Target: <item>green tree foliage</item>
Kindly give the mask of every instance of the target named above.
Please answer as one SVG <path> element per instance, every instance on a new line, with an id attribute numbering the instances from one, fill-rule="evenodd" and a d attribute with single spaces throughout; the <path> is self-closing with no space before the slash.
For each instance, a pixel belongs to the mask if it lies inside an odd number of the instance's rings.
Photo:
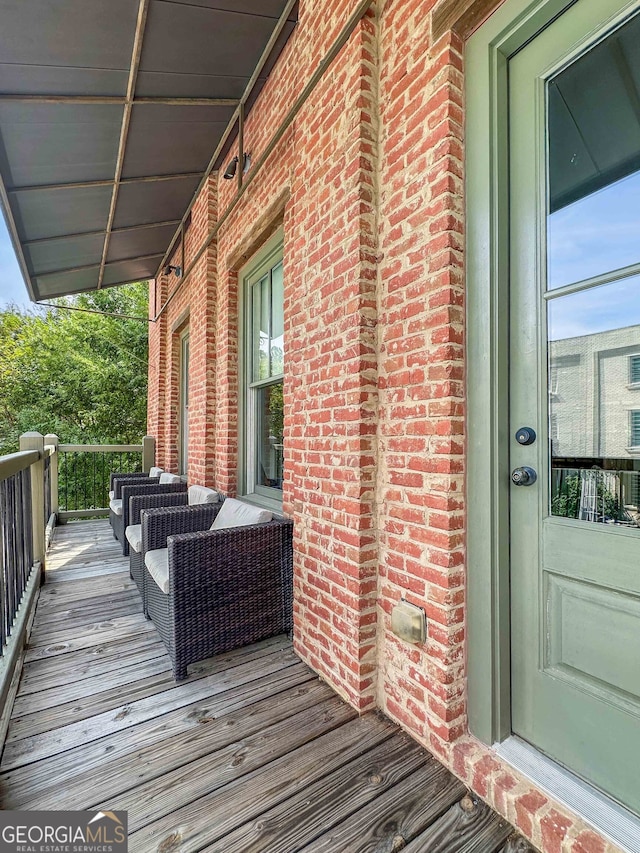
<path id="1" fill-rule="evenodd" d="M 579 473 L 572 473 L 558 480 L 556 486 L 556 491 L 552 492 L 551 501 L 551 515 L 579 519 L 582 495 L 582 480 Z M 592 471 L 595 476 L 596 492 L 594 496 L 594 510 L 600 521 L 621 520 L 627 522 L 631 520 L 628 514 L 621 505 L 616 495 L 607 488 L 603 479 L 601 472 Z M 572 469 L 564 469 L 568 471 Z"/>
<path id="2" fill-rule="evenodd" d="M 63 443 L 138 443 L 146 431 L 147 379 L 147 323 L 132 319 L 121 319 L 105 315 L 65 310 L 61 308 L 26 310 L 10 309 L 0 313 L 0 454 L 17 451 L 20 433 L 30 430 L 57 434 Z M 96 311 L 147 317 L 147 283 L 141 283 L 60 300 L 56 304 Z"/>

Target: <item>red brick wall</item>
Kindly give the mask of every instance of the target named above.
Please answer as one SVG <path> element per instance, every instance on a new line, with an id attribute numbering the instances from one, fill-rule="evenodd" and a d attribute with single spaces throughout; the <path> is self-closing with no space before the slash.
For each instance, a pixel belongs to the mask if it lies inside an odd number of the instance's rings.
<path id="1" fill-rule="evenodd" d="M 386 711 L 424 739 L 439 754 L 465 729 L 464 614 L 464 457 L 463 453 L 464 405 L 463 168 L 462 45 L 457 37 L 444 37 L 438 45 L 430 46 L 430 19 L 423 3 L 390 4 L 380 23 L 381 92 L 379 344 L 380 428 L 379 520 L 380 542 L 379 606 L 381 610 L 379 703 Z M 423 648 L 406 645 L 388 631 L 389 611 L 402 595 L 427 610 L 428 640 Z"/>
<path id="2" fill-rule="evenodd" d="M 236 493 L 238 473 L 238 270 L 281 222 L 285 227 L 285 412 L 286 446 L 284 507 L 295 519 L 297 651 L 359 709 L 373 707 L 375 694 L 377 543 L 375 528 L 375 499 L 377 407 L 376 366 L 376 222 L 375 205 L 376 93 L 375 26 L 372 17 L 362 24 L 300 114 L 233 215 L 222 225 L 215 246 L 183 285 L 151 335 L 153 354 L 162 349 L 164 359 L 151 388 L 163 395 L 164 406 L 151 402 L 149 429 L 159 435 L 159 462 L 174 471 L 177 465 L 179 341 L 175 326 L 188 308 L 191 354 L 189 481 L 214 485 L 226 494 Z M 339 0 L 321 7 L 302 3 L 300 25 L 245 125 L 245 147 L 256 159 L 347 19 L 352 4 Z M 199 198 L 188 234 L 194 246 L 213 224 L 214 209 Z M 221 211 L 235 191 L 235 182 L 211 179 L 209 193 L 218 192 Z M 208 222 L 201 221 L 202 211 L 208 210 Z"/>
<path id="3" fill-rule="evenodd" d="M 177 463 L 178 388 L 176 355 L 180 323 L 188 323 L 191 337 L 190 479 L 235 495 L 238 482 L 238 272 L 279 226 L 283 228 L 285 280 L 285 457 L 284 510 L 295 519 L 295 647 L 300 656 L 361 712 L 377 706 L 424 743 L 475 790 L 545 850 L 603 851 L 582 822 L 543 795 L 467 734 L 465 662 L 464 355 L 463 42 L 452 33 L 431 44 L 431 3 L 424 0 L 380 0 L 362 21 L 196 267 L 151 331 L 149 432 L 158 436 L 159 463 L 173 469 Z M 300 1 L 300 22 L 245 123 L 245 145 L 254 163 L 355 7 L 352 0 Z M 187 235 L 187 264 L 235 193 L 236 183 L 214 175 L 198 199 Z M 429 635 L 423 647 L 403 643 L 389 631 L 390 609 L 403 596 L 427 610 Z M 157 305 L 172 291 L 177 279 L 155 284 Z"/>
<path id="4" fill-rule="evenodd" d="M 190 338 L 189 430 L 189 481 L 200 483 L 212 481 L 214 468 L 216 388 L 216 246 L 214 241 L 201 257 L 184 285 L 180 286 L 157 322 L 151 324 L 149 339 L 150 387 L 148 413 L 148 429 L 157 439 L 157 463 L 169 471 L 177 472 L 179 461 L 179 431 L 181 335 L 188 330 Z M 185 237 L 185 267 L 190 263 L 215 222 L 217 207 L 217 178 L 211 178 L 197 199 Z M 173 272 L 151 284 L 150 313 L 157 313 L 174 292 L 180 281 Z M 182 254 L 179 246 L 169 262 L 175 265 L 182 265 Z"/>

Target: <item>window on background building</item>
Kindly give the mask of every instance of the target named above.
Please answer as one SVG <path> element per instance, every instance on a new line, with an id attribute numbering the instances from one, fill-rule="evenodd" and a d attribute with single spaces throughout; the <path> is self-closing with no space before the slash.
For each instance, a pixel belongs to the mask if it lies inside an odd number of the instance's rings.
<path id="1" fill-rule="evenodd" d="M 640 448 L 640 410 L 630 410 L 630 439 L 629 446 L 632 448 Z"/>
<path id="2" fill-rule="evenodd" d="M 633 355 L 629 357 L 629 384 L 634 385 L 640 385 L 640 355 Z"/>
<path id="3" fill-rule="evenodd" d="M 244 395 L 243 427 L 244 437 L 244 462 L 241 473 L 241 491 L 258 499 L 282 501 L 284 440 L 283 435 L 284 408 L 283 393 L 284 353 L 284 311 L 283 306 L 284 286 L 282 252 L 282 236 L 271 241 L 247 269 L 244 277 L 243 307 L 244 319 L 244 368 L 243 373 Z"/>

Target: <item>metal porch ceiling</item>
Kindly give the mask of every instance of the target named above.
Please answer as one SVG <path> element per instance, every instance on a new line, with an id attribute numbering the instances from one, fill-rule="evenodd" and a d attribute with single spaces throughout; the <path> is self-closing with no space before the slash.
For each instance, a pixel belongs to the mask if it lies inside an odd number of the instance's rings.
<path id="1" fill-rule="evenodd" d="M 26 0 L 0 0 L 0 169 L 3 209 L 31 298 L 39 300 L 153 277 L 287 5 L 286 0 Z M 296 23 L 295 6 L 270 51 L 247 106 L 252 104 Z"/>

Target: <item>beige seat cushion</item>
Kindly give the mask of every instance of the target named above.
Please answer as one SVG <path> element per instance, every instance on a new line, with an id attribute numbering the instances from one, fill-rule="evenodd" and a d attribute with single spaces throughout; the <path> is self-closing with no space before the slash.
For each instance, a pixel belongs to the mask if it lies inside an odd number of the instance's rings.
<path id="1" fill-rule="evenodd" d="M 111 490 L 110 492 L 109 490 L 109 499 L 110 501 L 114 499 L 115 495 L 115 491 Z"/>
<path id="2" fill-rule="evenodd" d="M 122 499 L 111 499 L 110 502 L 110 509 L 117 515 L 122 515 Z"/>
<path id="3" fill-rule="evenodd" d="M 149 572 L 156 584 L 163 593 L 169 594 L 169 577 L 168 548 L 148 551 L 145 555 L 145 564 Z"/>
<path id="4" fill-rule="evenodd" d="M 138 553 L 140 553 L 142 546 L 141 524 L 137 524 L 135 525 L 130 525 L 126 528 L 125 535 L 131 547 Z"/>
<path id="5" fill-rule="evenodd" d="M 271 520 L 274 515 L 270 511 L 253 506 L 232 498 L 226 498 L 210 529 L 215 530 L 227 528 L 245 526 L 265 523 Z"/>
<path id="6" fill-rule="evenodd" d="M 167 473 L 160 474 L 159 482 L 162 484 L 166 484 L 177 483 L 181 482 L 181 478 L 179 475 Z"/>
<path id="7" fill-rule="evenodd" d="M 194 505 L 216 503 L 219 501 L 219 495 L 217 491 L 200 485 L 191 485 L 188 490 L 188 505 Z"/>
<path id="8" fill-rule="evenodd" d="M 149 477 L 160 477 L 163 472 L 164 472 L 162 468 L 158 467 L 151 467 L 149 471 Z"/>

